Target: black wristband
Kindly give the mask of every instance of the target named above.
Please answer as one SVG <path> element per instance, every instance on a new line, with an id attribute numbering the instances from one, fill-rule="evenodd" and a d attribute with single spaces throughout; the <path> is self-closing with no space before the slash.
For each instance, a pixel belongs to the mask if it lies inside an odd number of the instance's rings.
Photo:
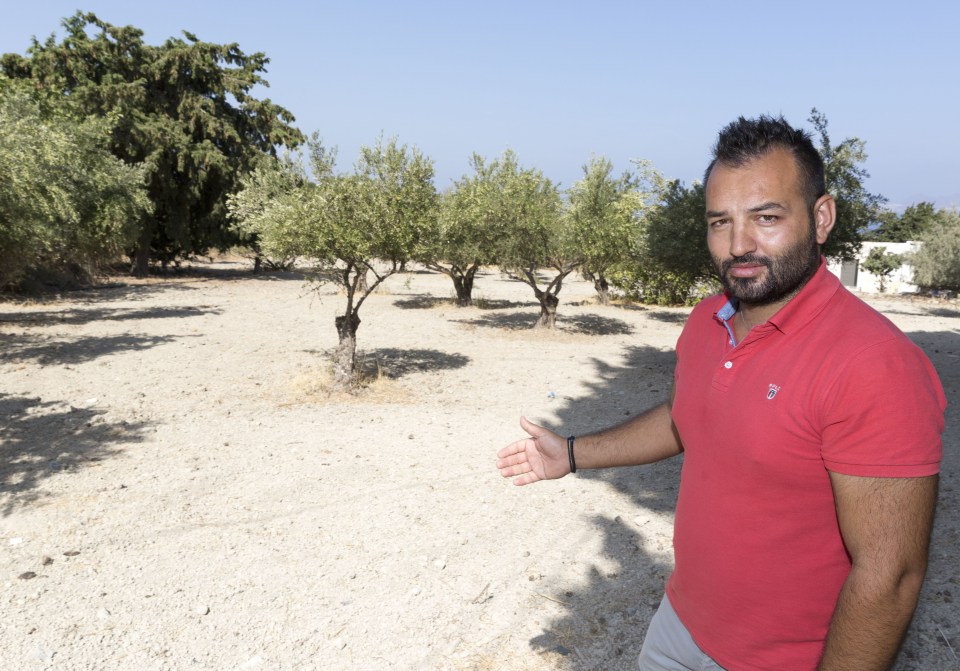
<path id="1" fill-rule="evenodd" d="M 576 473 L 577 471 L 575 459 L 574 454 L 574 446 L 575 436 L 572 435 L 567 438 L 568 454 L 570 469 L 570 473 Z"/>

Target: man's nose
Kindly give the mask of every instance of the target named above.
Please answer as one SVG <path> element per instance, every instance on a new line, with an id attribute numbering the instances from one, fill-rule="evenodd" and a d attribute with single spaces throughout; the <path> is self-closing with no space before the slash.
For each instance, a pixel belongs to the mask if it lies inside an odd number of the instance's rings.
<path id="1" fill-rule="evenodd" d="M 734 257 L 740 257 L 756 251 L 756 243 L 749 226 L 739 223 L 734 223 L 730 228 L 730 254 Z"/>

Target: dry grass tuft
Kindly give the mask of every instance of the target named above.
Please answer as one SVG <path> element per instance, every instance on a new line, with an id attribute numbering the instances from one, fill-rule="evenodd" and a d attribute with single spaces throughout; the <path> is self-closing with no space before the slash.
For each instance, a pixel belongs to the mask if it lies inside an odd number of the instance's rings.
<path id="1" fill-rule="evenodd" d="M 319 366 L 303 372 L 295 377 L 290 383 L 287 402 L 283 405 L 346 403 L 389 404 L 406 404 L 416 402 L 416 395 L 409 389 L 387 375 L 378 365 L 371 367 L 366 361 L 358 361 L 358 370 L 352 388 L 346 391 L 333 389 L 333 373 L 330 365 Z"/>

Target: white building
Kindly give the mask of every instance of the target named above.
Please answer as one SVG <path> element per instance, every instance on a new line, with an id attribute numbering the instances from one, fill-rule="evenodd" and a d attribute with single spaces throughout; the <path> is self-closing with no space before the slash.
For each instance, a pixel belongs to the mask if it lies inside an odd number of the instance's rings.
<path id="1" fill-rule="evenodd" d="M 842 283 L 851 290 L 869 293 L 879 293 L 879 278 L 862 267 L 861 262 L 865 260 L 872 249 L 878 247 L 883 248 L 887 253 L 900 254 L 907 254 L 917 251 L 922 243 L 909 241 L 904 243 L 882 242 L 864 242 L 855 261 L 841 262 L 833 260 L 828 262 L 828 270 L 840 278 Z M 885 282 L 885 293 L 915 293 L 920 289 L 912 283 L 914 268 L 905 263 L 888 276 Z"/>

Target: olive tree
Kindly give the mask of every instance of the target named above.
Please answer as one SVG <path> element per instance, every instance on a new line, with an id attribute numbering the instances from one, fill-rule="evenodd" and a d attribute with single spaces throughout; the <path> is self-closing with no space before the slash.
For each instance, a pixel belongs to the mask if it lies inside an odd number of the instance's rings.
<path id="1" fill-rule="evenodd" d="M 595 157 L 583 167 L 584 177 L 569 189 L 566 213 L 573 245 L 579 252 L 583 261 L 579 271 L 594 284 L 601 304 L 609 304 L 609 285 L 608 278 L 610 271 L 630 258 L 640 233 L 640 216 L 647 206 L 650 194 L 639 191 L 641 181 L 630 172 L 625 170 L 619 177 L 613 176 L 613 163 L 604 157 Z M 640 168 L 650 174 L 655 174 L 648 164 L 641 163 Z"/>
<path id="2" fill-rule="evenodd" d="M 427 267 L 450 277 L 454 285 L 457 306 L 464 307 L 472 305 L 472 292 L 476 274 L 483 265 L 496 264 L 497 243 L 503 229 L 502 192 L 499 179 L 500 162 L 486 164 L 483 158 L 474 153 L 470 162 L 473 172 L 456 181 L 452 189 L 442 194 L 440 201 L 439 215 L 434 221 L 434 230 L 424 240 L 417 257 Z"/>
<path id="3" fill-rule="evenodd" d="M 569 227 L 569 218 L 563 216 L 561 199 L 557 187 L 538 170 L 520 166 L 514 153 L 508 150 L 498 159 L 482 169 L 490 171 L 489 188 L 484 198 L 496 230 L 494 257 L 505 274 L 530 286 L 541 307 L 541 313 L 535 327 L 544 328 L 555 328 L 557 308 L 563 280 L 580 265 L 582 260 L 575 249 Z M 555 274 L 541 276 L 544 270 Z"/>
<path id="4" fill-rule="evenodd" d="M 340 287 L 345 295 L 343 310 L 335 319 L 338 342 L 333 361 L 334 389 L 345 390 L 355 382 L 356 336 L 360 323 L 359 309 L 374 290 L 412 257 L 432 218 L 436 218 L 437 196 L 433 183 L 433 163 L 415 148 L 399 145 L 393 140 L 362 148 L 354 172 L 339 175 L 334 171 L 335 155 L 315 139 L 309 143 L 314 180 L 297 184 L 296 170 L 279 163 L 258 170 L 261 174 L 248 182 L 248 187 L 229 201 L 241 232 L 257 234 L 265 253 L 277 256 L 294 256 L 311 261 L 308 273 L 317 286 L 330 282 Z M 258 199 L 249 191 L 255 180 L 280 185 L 280 195 Z M 269 176 L 262 174 L 266 169 L 287 174 Z M 373 281 L 364 281 L 369 273 Z"/>
<path id="5" fill-rule="evenodd" d="M 925 289 L 960 291 L 960 213 L 955 209 L 944 209 L 938 211 L 929 227 L 923 232 L 920 238 L 921 245 L 918 251 L 912 254 L 908 261 L 914 268 L 914 282 Z"/>
<path id="6" fill-rule="evenodd" d="M 26 88 L 0 77 L 0 287 L 10 286 L 30 273 L 64 272 L 71 278 L 86 279 L 103 264 L 116 261 L 137 234 L 135 224 L 150 210 L 144 183 L 144 170 L 126 165 L 111 155 L 107 147 L 110 129 L 108 123 L 94 119 L 78 122 L 62 107 L 65 103 L 29 93 Z"/>

